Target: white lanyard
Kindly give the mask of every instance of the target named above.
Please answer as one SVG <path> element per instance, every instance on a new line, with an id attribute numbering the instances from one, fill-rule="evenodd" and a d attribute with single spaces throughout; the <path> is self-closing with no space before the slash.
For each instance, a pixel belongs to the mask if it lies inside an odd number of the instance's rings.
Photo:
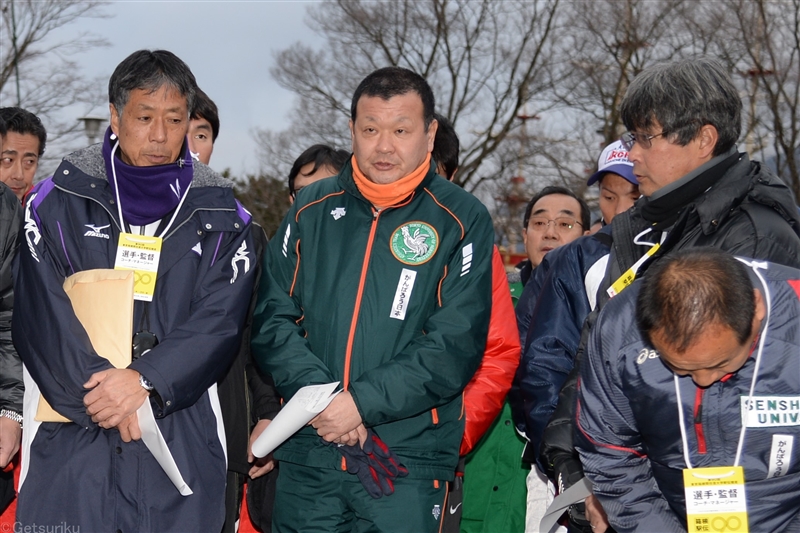
<path id="1" fill-rule="evenodd" d="M 115 165 L 115 153 L 119 146 L 119 140 L 117 140 L 112 149 L 110 157 L 111 161 L 112 174 L 114 182 L 115 193 L 118 209 L 118 213 L 121 230 L 124 234 L 126 227 L 124 223 L 118 185 L 117 181 Z M 188 192 L 193 182 L 190 181 L 179 202 L 168 224 L 167 225 L 158 237 L 161 238 L 166 234 L 175 220 L 188 194 Z"/>
<path id="2" fill-rule="evenodd" d="M 768 330 L 771 310 L 771 298 L 769 290 L 765 281 L 758 269 L 767 267 L 766 262 L 750 262 L 737 258 L 743 263 L 751 267 L 759 279 L 765 294 L 766 306 L 767 312 L 766 317 L 759 340 L 757 353 L 748 397 L 747 406 L 751 405 L 762 354 Z M 688 469 L 693 469 L 689 454 L 689 449 L 684 419 L 683 408 L 680 391 L 678 374 L 674 374 L 674 383 L 676 392 L 681 435 L 683 447 L 683 454 Z M 747 425 L 743 419 L 735 458 L 734 467 L 739 466 Z"/>

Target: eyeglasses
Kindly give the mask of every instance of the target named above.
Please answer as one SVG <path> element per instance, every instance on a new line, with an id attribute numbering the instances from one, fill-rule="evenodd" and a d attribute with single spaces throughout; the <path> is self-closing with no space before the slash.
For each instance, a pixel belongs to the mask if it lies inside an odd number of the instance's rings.
<path id="1" fill-rule="evenodd" d="M 644 149 L 649 149 L 652 144 L 652 139 L 661 136 L 666 135 L 667 131 L 663 131 L 657 134 L 651 135 L 643 133 L 630 132 L 626 132 L 621 136 L 620 140 L 624 148 L 629 151 L 632 149 L 633 145 L 637 143 Z"/>
<path id="2" fill-rule="evenodd" d="M 528 228 L 537 231 L 546 231 L 546 230 L 552 222 L 556 231 L 560 233 L 566 233 L 573 229 L 574 226 L 577 225 L 583 227 L 581 223 L 574 219 L 569 217 L 558 217 L 553 220 L 540 216 L 534 216 L 529 219 Z"/>

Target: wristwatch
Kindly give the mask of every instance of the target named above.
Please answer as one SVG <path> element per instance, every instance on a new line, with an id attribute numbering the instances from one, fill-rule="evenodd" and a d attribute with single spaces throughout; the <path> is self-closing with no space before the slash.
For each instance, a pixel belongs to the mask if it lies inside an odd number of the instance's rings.
<path id="1" fill-rule="evenodd" d="M 140 374 L 139 383 L 142 388 L 151 393 L 154 389 L 154 387 L 150 381 L 146 379 L 143 375 Z"/>
<path id="2" fill-rule="evenodd" d="M 0 417 L 8 418 L 18 423 L 22 428 L 23 419 L 22 415 L 15 411 L 7 409 L 2 409 L 0 412 Z"/>

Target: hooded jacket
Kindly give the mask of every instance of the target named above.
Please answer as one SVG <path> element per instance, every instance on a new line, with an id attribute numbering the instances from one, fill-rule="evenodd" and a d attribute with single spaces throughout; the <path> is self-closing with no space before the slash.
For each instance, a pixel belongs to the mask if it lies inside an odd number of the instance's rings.
<path id="1" fill-rule="evenodd" d="M 684 461 L 677 397 L 673 374 L 659 358 L 652 345 L 644 340 L 635 322 L 635 307 L 639 286 L 638 282 L 614 299 L 602 310 L 591 336 L 581 370 L 578 397 L 576 443 L 586 474 L 617 533 L 640 531 L 677 532 L 687 531 L 683 475 Z M 797 325 L 800 320 L 800 271 L 762 261 L 760 270 L 772 299 L 768 320 L 763 321 L 759 339 L 764 341 L 750 409 L 745 408 L 758 357 L 757 348 L 739 370 L 706 388 L 697 387 L 690 376 L 678 378 L 690 460 L 694 468 L 734 465 L 744 415 L 748 420 L 740 464 L 744 473 L 750 531 L 797 531 L 800 526 L 800 458 L 796 440 L 800 439 L 800 330 Z M 780 441 L 794 441 L 793 451 L 782 455 Z M 751 269 L 753 287 L 765 294 L 764 287 Z M 781 468 L 776 470 L 770 463 L 780 460 Z"/>
<path id="2" fill-rule="evenodd" d="M 674 222 L 663 230 L 666 239 L 658 252 L 639 271 L 638 277 L 644 274 L 648 265 L 672 251 L 698 246 L 712 246 L 735 254 L 800 268 L 800 221 L 791 190 L 760 162 L 750 161 L 746 154 L 740 153 L 709 188 L 686 200 L 671 213 Z M 572 475 L 581 469 L 573 445 L 573 425 L 577 371 L 573 370 L 582 336 L 588 336 L 587 316 L 573 315 L 569 311 L 575 298 L 588 302 L 587 285 L 574 277 L 575 269 L 557 268 L 546 282 L 548 294 L 558 294 L 548 303 L 542 300 L 547 316 L 574 316 L 574 320 L 562 321 L 557 332 L 543 324 L 532 323 L 516 379 L 520 382 L 521 396 L 533 400 L 523 405 L 528 428 L 539 428 L 531 439 L 541 438 L 541 456 L 539 460 L 547 473 L 555 467 L 566 487 L 581 477 Z M 600 283 L 588 283 L 596 289 L 594 297 L 598 310 L 609 299 L 605 290 L 651 247 L 633 244 L 636 236 L 654 225 L 642 216 L 647 199 L 642 198 L 629 210 L 615 217 L 611 225 L 613 244 Z M 695 173 L 694 179 L 716 171 L 734 151 L 717 158 Z M 536 373 L 543 365 L 551 368 L 546 394 L 539 394 L 543 387 L 531 388 L 541 380 Z M 588 240 L 580 239 L 562 248 L 585 247 Z M 661 231 L 652 231 L 645 240 L 661 241 Z M 542 343 L 540 339 L 554 337 L 564 342 Z M 596 249 L 594 257 L 602 256 L 602 251 Z M 573 288 L 576 292 L 562 290 L 564 286 Z M 557 464 L 565 465 L 560 473 Z"/>
<path id="3" fill-rule="evenodd" d="M 114 197 L 106 176 L 100 145 L 95 145 L 65 158 L 52 178 L 39 183 L 28 197 L 24 221 L 24 239 L 15 268 L 16 307 L 13 322 L 14 341 L 25 365 L 25 429 L 17 520 L 22 524 L 74 524 L 88 531 L 219 531 L 224 520 L 225 440 L 215 385 L 236 355 L 253 285 L 254 261 L 249 215 L 234 199 L 231 183 L 201 164 L 195 164 L 192 185 L 173 224 L 163 238 L 153 302 L 135 302 L 133 332 L 145 329 L 155 334 L 160 343 L 129 365 L 152 383 L 158 396 L 149 399 L 159 428 L 192 495 L 182 497 L 141 440 L 123 443 L 117 429 L 103 430 L 88 417 L 83 404 L 84 384 L 93 373 L 110 368 L 110 362 L 96 354 L 61 285 L 66 277 L 84 270 L 114 267 L 120 228 Z M 40 391 L 55 410 L 74 422 L 70 423 L 38 422 L 33 420 Z"/>
<path id="4" fill-rule="evenodd" d="M 484 351 L 491 307 L 493 227 L 487 210 L 475 197 L 435 174 L 433 166 L 410 196 L 394 206 L 377 211 L 358 191 L 348 162 L 337 177 L 322 180 L 302 189 L 268 248 L 265 273 L 254 318 L 252 347 L 255 359 L 270 374 L 283 398 L 290 399 L 302 386 L 339 381 L 351 394 L 365 426 L 372 427 L 407 467 L 411 478 L 445 480 L 453 479 L 463 428 L 462 392 L 476 370 Z M 276 450 L 276 459 L 319 468 L 341 469 L 341 455 L 335 448 L 324 445 L 312 427 L 307 426 Z"/>

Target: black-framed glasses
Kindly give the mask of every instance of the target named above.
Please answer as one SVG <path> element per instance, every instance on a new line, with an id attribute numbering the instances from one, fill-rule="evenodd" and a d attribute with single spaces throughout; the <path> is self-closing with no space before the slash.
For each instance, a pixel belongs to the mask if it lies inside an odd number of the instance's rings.
<path id="1" fill-rule="evenodd" d="M 630 151 L 634 144 L 638 143 L 643 149 L 649 149 L 652 144 L 652 139 L 667 134 L 667 132 L 663 131 L 657 134 L 650 135 L 650 134 L 631 132 L 629 131 L 622 134 L 620 140 L 625 150 Z"/>
<path id="2" fill-rule="evenodd" d="M 545 231 L 552 222 L 556 231 L 560 233 L 564 233 L 572 230 L 575 225 L 582 226 L 582 224 L 575 219 L 570 217 L 558 217 L 554 219 L 549 219 L 542 216 L 532 216 L 529 220 L 528 227 L 534 231 Z"/>

